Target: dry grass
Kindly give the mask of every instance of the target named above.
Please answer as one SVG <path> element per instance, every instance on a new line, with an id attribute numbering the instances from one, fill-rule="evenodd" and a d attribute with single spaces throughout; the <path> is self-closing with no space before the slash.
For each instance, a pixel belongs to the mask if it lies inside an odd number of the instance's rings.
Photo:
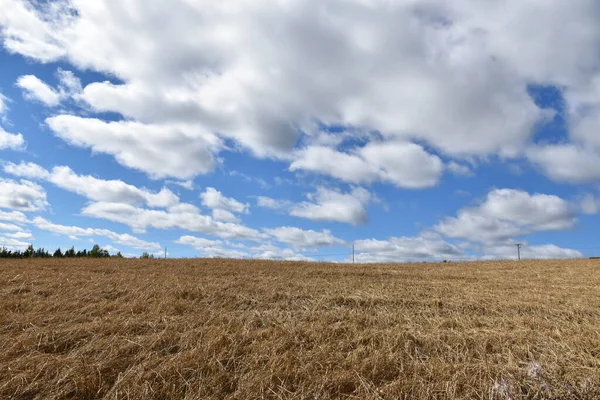
<path id="1" fill-rule="evenodd" d="M 600 261 L 507 262 L 361 266 L 225 260 L 52 260 L 0 261 L 0 399 L 192 399 L 217 398 L 328 399 L 332 398 L 403 399 L 585 399 L 600 398 Z"/>

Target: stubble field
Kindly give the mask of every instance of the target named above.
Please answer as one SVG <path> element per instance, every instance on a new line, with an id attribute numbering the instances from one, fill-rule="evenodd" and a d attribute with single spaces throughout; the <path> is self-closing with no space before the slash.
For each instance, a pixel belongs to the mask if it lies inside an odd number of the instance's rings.
<path id="1" fill-rule="evenodd" d="M 224 260 L 189 260 L 49 259 L 45 260 L 0 260 L 0 399 L 397 399 L 600 399 L 600 260 L 377 265 L 356 265 Z"/>

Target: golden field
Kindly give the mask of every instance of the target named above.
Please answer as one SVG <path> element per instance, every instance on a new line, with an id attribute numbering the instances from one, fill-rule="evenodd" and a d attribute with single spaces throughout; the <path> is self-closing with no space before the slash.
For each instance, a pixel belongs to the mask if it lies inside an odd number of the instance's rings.
<path id="1" fill-rule="evenodd" d="M 87 259 L 0 260 L 0 399 L 483 399 L 600 399 L 600 260 L 498 262 L 429 264 L 345 265 L 310 263 L 227 260 L 124 260 L 112 259 Z"/>

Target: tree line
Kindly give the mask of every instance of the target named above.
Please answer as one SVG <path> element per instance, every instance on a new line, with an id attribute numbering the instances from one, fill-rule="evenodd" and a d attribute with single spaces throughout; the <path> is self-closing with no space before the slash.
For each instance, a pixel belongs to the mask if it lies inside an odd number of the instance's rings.
<path id="1" fill-rule="evenodd" d="M 59 248 L 51 254 L 51 253 L 43 248 L 34 249 L 33 245 L 29 245 L 25 251 L 17 250 L 10 250 L 5 247 L 0 248 L 0 258 L 48 258 L 52 257 L 63 258 L 87 257 L 96 258 L 105 258 L 112 257 L 123 258 L 123 255 L 119 252 L 115 255 L 111 256 L 107 250 L 102 248 L 96 244 L 89 250 L 86 249 L 75 251 L 74 246 L 64 252 Z"/>

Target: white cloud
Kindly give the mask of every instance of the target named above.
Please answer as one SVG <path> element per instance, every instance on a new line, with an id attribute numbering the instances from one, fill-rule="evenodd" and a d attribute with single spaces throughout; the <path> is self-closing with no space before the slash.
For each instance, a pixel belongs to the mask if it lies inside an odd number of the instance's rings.
<path id="1" fill-rule="evenodd" d="M 174 133 L 168 127 L 190 124 L 198 132 L 218 132 L 260 156 L 291 157 L 302 131 L 312 135 L 317 121 L 323 124 L 363 128 L 365 132 L 377 132 L 386 139 L 421 142 L 442 153 L 458 156 L 497 154 L 517 157 L 530 141 L 534 125 L 548 114 L 536 106 L 526 90 L 531 82 L 565 88 L 568 103 L 588 101 L 583 88 L 589 87 L 598 71 L 600 39 L 596 0 L 534 2 L 517 0 L 490 3 L 473 0 L 446 2 L 415 2 L 293 0 L 282 2 L 240 0 L 225 4 L 204 0 L 192 4 L 181 0 L 148 7 L 146 2 L 133 0 L 125 10 L 117 3 L 106 1 L 56 1 L 49 4 L 28 1 L 2 0 L 2 37 L 5 49 L 44 62 L 63 60 L 80 68 L 98 71 L 117 78 L 124 83 L 95 82 L 86 86 L 79 97 L 95 111 L 114 111 L 147 128 L 160 130 L 146 148 L 156 148 Z M 115 156 L 122 164 L 156 175 L 189 178 L 213 169 L 212 152 L 191 134 L 179 136 L 180 157 L 182 168 L 162 166 L 133 149 L 140 146 L 108 134 L 111 147 L 89 129 L 95 122 L 83 122 L 62 116 L 61 126 L 54 120 L 51 124 L 65 140 Z M 384 158 L 387 181 L 425 188 L 438 180 L 435 167 L 423 178 L 418 171 L 407 171 L 400 160 Z M 313 143 L 339 144 L 335 137 Z M 559 33 L 546 29 L 560 24 Z M 327 166 L 326 173 L 343 174 Z M 157 18 L 162 21 L 162 29 L 155 29 Z M 136 131 L 133 137 L 148 136 Z M 170 154 L 178 153 L 165 145 Z"/>
<path id="2" fill-rule="evenodd" d="M 31 232 L 22 231 L 18 231 L 18 232 L 4 234 L 5 237 L 14 239 L 18 240 L 22 240 L 33 241 L 34 237 Z"/>
<path id="3" fill-rule="evenodd" d="M 447 218 L 435 226 L 435 230 L 448 237 L 455 238 L 463 238 L 475 242 L 492 242 L 505 241 L 511 238 L 541 231 L 569 230 L 576 222 L 575 213 L 570 204 L 562 198 L 553 195 L 539 194 L 530 194 L 522 191 L 509 189 L 499 189 L 489 192 L 484 202 L 476 207 L 461 209 L 456 217 Z"/>
<path id="4" fill-rule="evenodd" d="M 529 245 L 525 244 L 521 249 L 521 259 L 559 259 L 582 258 L 585 256 L 578 250 L 562 248 L 552 244 L 544 245 Z M 485 255 L 482 259 L 518 259 L 517 251 L 515 245 L 505 245 L 503 246 L 496 246 L 486 247 L 483 251 Z"/>
<path id="5" fill-rule="evenodd" d="M 33 75 L 25 75 L 18 78 L 16 85 L 23 90 L 23 97 L 28 100 L 34 101 L 38 101 L 46 105 L 51 107 L 59 105 L 61 100 L 61 94 L 47 84 L 35 76 Z"/>
<path id="6" fill-rule="evenodd" d="M 0 94 L 0 116 L 5 116 L 8 110 L 8 106 L 7 104 L 9 100 L 8 98 L 1 93 Z"/>
<path id="7" fill-rule="evenodd" d="M 245 204 L 238 201 L 232 198 L 226 197 L 219 191 L 211 187 L 207 187 L 205 191 L 202 193 L 200 195 L 203 205 L 211 209 L 221 210 L 236 213 L 248 213 L 249 204 Z"/>
<path id="8" fill-rule="evenodd" d="M 14 224 L 0 223 L 0 230 L 3 231 L 22 231 L 23 229 L 23 228 L 19 226 Z"/>
<path id="9" fill-rule="evenodd" d="M 4 172 L 14 176 L 32 179 L 47 179 L 50 177 L 50 173 L 45 169 L 37 164 L 29 162 L 21 162 L 20 164 L 16 164 L 11 162 L 6 162 L 3 166 L 3 170 Z"/>
<path id="10" fill-rule="evenodd" d="M 367 220 L 367 213 L 364 207 L 372 200 L 372 196 L 368 191 L 363 188 L 358 187 L 352 189 L 350 193 L 344 193 L 322 187 L 318 187 L 315 193 L 307 195 L 309 201 L 298 203 L 291 207 L 290 215 L 304 218 L 316 221 L 331 221 L 347 223 L 358 225 L 365 223 Z"/>
<path id="11" fill-rule="evenodd" d="M 273 237 L 279 242 L 291 245 L 295 247 L 326 247 L 338 244 L 343 244 L 344 241 L 332 235 L 329 230 L 323 230 L 321 233 L 313 230 L 305 230 L 295 227 L 291 227 L 281 227 L 270 229 L 264 229 L 265 232 Z"/>
<path id="12" fill-rule="evenodd" d="M 10 250 L 22 250 L 26 249 L 29 245 L 30 243 L 19 240 L 18 239 L 1 236 L 0 237 L 0 247 L 5 247 Z"/>
<path id="13" fill-rule="evenodd" d="M 24 163 L 16 164 L 9 162 L 3 165 L 4 172 L 21 177 L 44 179 L 65 190 L 73 192 L 95 201 L 104 201 L 136 205 L 144 203 L 152 207 L 168 207 L 178 203 L 179 199 L 176 195 L 166 188 L 157 193 L 135 187 L 120 180 L 104 180 L 88 175 L 79 175 L 66 166 L 56 166 L 49 172 L 35 163 Z"/>
<path id="14" fill-rule="evenodd" d="M 248 258 L 249 254 L 243 251 L 238 250 L 226 247 L 223 241 L 219 240 L 211 240 L 187 235 L 181 237 L 175 241 L 176 243 L 190 246 L 201 252 L 202 256 L 209 257 L 239 258 Z"/>
<path id="15" fill-rule="evenodd" d="M 551 178 L 557 181 L 571 183 L 596 182 L 600 182 L 600 152 L 588 147 L 584 148 L 573 144 L 567 144 L 565 145 L 551 145 L 534 147 L 528 150 L 527 155 L 532 162 L 540 166 L 543 172 Z"/>
<path id="16" fill-rule="evenodd" d="M 82 91 L 82 87 L 81 82 L 78 77 L 76 77 L 72 71 L 64 70 L 59 68 L 56 74 L 59 81 L 59 87 L 61 98 L 65 98 L 77 95 Z"/>
<path id="17" fill-rule="evenodd" d="M 73 226 L 66 226 L 52 223 L 40 217 L 35 217 L 32 222 L 38 229 L 44 230 L 72 237 L 80 237 L 101 236 L 109 239 L 116 243 L 126 246 L 138 249 L 152 250 L 156 250 L 161 248 L 160 244 L 155 242 L 148 242 L 128 234 L 119 234 L 106 229 L 84 228 Z"/>
<path id="18" fill-rule="evenodd" d="M 588 194 L 583 196 L 580 202 L 580 206 L 583 213 L 590 215 L 597 214 L 600 208 L 600 199 L 590 194 Z"/>
<path id="19" fill-rule="evenodd" d="M 430 187 L 436 185 L 443 171 L 443 164 L 439 157 L 428 153 L 419 145 L 412 143 L 400 141 L 389 141 L 387 142 L 372 142 L 361 148 L 349 153 L 340 152 L 330 148 L 321 146 L 311 146 L 299 152 L 296 159 L 290 166 L 290 171 L 303 170 L 325 174 L 352 183 L 370 183 L 374 181 L 390 182 L 399 187 L 413 189 Z"/>
<path id="20" fill-rule="evenodd" d="M 181 124 L 145 124 L 129 121 L 107 122 L 92 118 L 85 118 L 68 115 L 62 115 L 49 118 L 45 121 L 56 135 L 74 146 L 89 148 L 93 151 L 113 155 L 118 162 L 124 166 L 142 171 L 157 179 L 168 177 L 187 179 L 211 171 L 217 163 L 212 154 L 221 146 L 220 139 L 196 126 Z"/>
<path id="21" fill-rule="evenodd" d="M 288 248 L 281 248 L 268 244 L 262 244 L 258 246 L 249 247 L 244 245 L 234 245 L 230 243 L 219 240 L 211 240 L 204 238 L 200 238 L 188 235 L 179 238 L 176 243 L 190 246 L 201 252 L 201 256 L 210 257 L 242 258 L 264 259 L 273 260 L 315 261 L 314 259 L 307 257 Z"/>
<path id="22" fill-rule="evenodd" d="M 240 220 L 239 219 L 236 215 L 229 211 L 222 209 L 213 209 L 212 211 L 212 215 L 213 219 L 217 221 L 233 222 L 237 222 Z"/>
<path id="23" fill-rule="evenodd" d="M 451 173 L 461 176 L 469 177 L 474 175 L 472 170 L 471 169 L 468 165 L 458 163 L 454 161 L 449 162 L 446 167 Z"/>
<path id="24" fill-rule="evenodd" d="M 30 181 L 24 180 L 17 182 L 13 180 L 0 178 L 0 208 L 5 208 L 23 211 L 36 211 L 44 209 L 48 204 L 45 190 L 40 186 Z"/>
<path id="25" fill-rule="evenodd" d="M 435 260 L 448 259 L 459 259 L 466 258 L 465 252 L 454 245 L 444 240 L 440 235 L 429 232 L 425 232 L 416 237 L 392 237 L 386 240 L 367 239 L 355 241 L 355 250 L 357 253 L 354 259 L 358 262 L 401 262 L 415 260 L 431 259 Z"/>
<path id="26" fill-rule="evenodd" d="M 111 221 L 123 223 L 138 231 L 144 231 L 148 228 L 165 229 L 178 228 L 228 239 L 239 239 L 258 240 L 264 236 L 254 229 L 239 224 L 216 221 L 210 216 L 203 215 L 198 208 L 190 204 L 179 204 L 166 210 L 155 210 L 140 208 L 121 203 L 97 202 L 85 207 L 82 211 L 83 215 L 106 219 Z"/>
<path id="27" fill-rule="evenodd" d="M 13 150 L 19 150 L 25 148 L 25 141 L 23 137 L 20 133 L 18 134 L 12 134 L 5 131 L 0 126 L 0 150 L 10 149 Z"/>
<path id="28" fill-rule="evenodd" d="M 176 185 L 188 190 L 193 190 L 194 188 L 194 184 L 192 180 L 178 181 L 168 180 L 164 183 L 169 184 Z"/>
<path id="29" fill-rule="evenodd" d="M 283 210 L 289 208 L 293 203 L 289 201 L 285 200 L 281 200 L 275 199 L 265 196 L 257 196 L 256 198 L 257 206 L 259 207 L 271 209 L 276 210 Z"/>
<path id="30" fill-rule="evenodd" d="M 26 223 L 27 219 L 26 215 L 21 212 L 17 211 L 12 211 L 8 212 L 0 210 L 0 220 L 5 221 L 7 221 L 17 223 Z"/>

